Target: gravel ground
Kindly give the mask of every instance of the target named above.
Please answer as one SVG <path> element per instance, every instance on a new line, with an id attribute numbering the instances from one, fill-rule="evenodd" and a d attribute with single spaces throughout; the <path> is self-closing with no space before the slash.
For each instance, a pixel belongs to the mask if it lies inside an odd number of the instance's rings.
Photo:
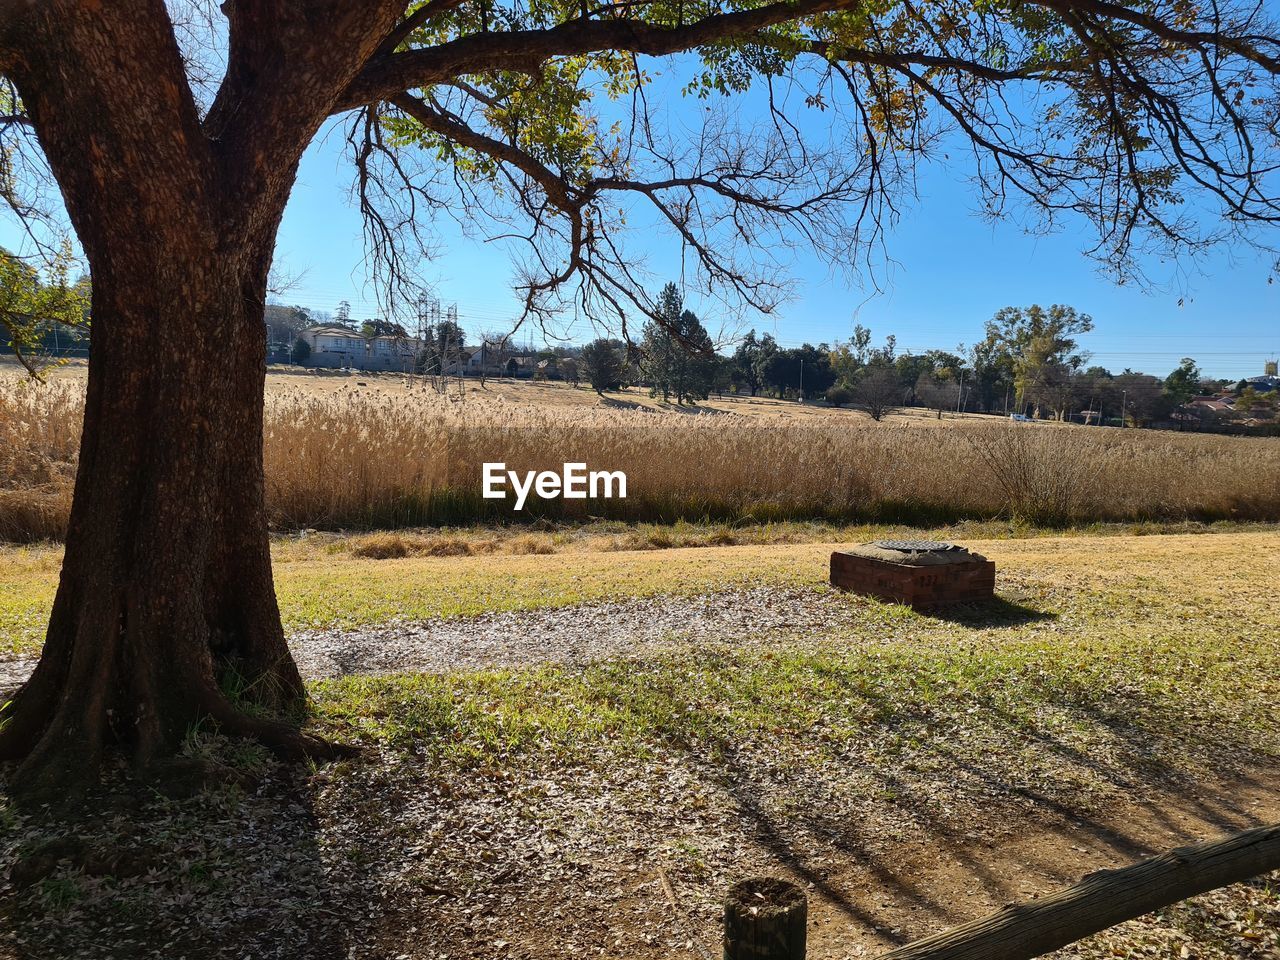
<path id="1" fill-rule="evenodd" d="M 666 597 L 413 623 L 396 623 L 370 628 L 305 631 L 290 638 L 293 651 L 305 676 L 321 679 L 357 673 L 428 672 L 547 663 L 580 664 L 657 651 L 684 643 L 742 642 L 759 635 L 788 636 L 835 627 L 850 620 L 849 600 L 836 593 L 759 588 L 691 597 Z"/>
<path id="2" fill-rule="evenodd" d="M 29 675 L 34 668 L 36 661 L 35 657 L 18 657 L 16 658 L 0 659 L 0 700 L 4 699 L 15 690 Z"/>
<path id="3" fill-rule="evenodd" d="M 304 676 L 313 680 L 360 673 L 431 672 L 544 663 L 578 664 L 656 651 L 685 643 L 741 642 L 763 635 L 783 637 L 840 626 L 850 621 L 850 600 L 836 593 L 773 588 L 759 588 L 688 597 L 664 597 L 411 623 L 395 622 L 379 626 L 300 631 L 290 636 L 290 646 Z M 0 695 L 18 687 L 34 667 L 35 657 L 0 660 Z"/>

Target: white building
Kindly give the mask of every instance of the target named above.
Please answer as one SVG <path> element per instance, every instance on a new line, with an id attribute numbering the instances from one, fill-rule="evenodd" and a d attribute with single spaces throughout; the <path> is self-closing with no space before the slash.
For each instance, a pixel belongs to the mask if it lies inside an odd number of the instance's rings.
<path id="1" fill-rule="evenodd" d="M 386 335 L 367 339 L 355 331 L 339 325 L 320 325 L 303 330 L 299 337 L 309 345 L 310 353 L 302 365 L 317 368 L 350 368 L 363 370 L 413 372 L 416 359 L 421 350 L 421 343 L 416 338 Z"/>

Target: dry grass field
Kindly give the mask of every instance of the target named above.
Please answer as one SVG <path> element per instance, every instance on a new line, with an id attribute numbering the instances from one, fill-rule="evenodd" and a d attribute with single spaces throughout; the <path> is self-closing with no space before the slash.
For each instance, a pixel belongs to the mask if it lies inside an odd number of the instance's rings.
<path id="1" fill-rule="evenodd" d="M 769 401 L 729 400 L 696 413 L 660 409 L 640 395 L 604 399 L 566 385 L 469 384 L 465 397 L 445 396 L 402 378 L 273 374 L 267 399 L 265 452 L 269 504 L 274 522 L 282 529 L 389 529 L 407 526 L 601 517 L 633 521 L 699 518 L 751 522 L 804 518 L 937 524 L 965 518 L 1013 517 L 1048 524 L 1140 519 L 1265 520 L 1280 518 L 1280 442 L 1270 439 L 1016 424 L 979 417 L 944 419 L 903 415 L 876 424 L 863 413 Z M 44 384 L 0 379 L 0 538 L 17 541 L 58 538 L 66 523 L 80 420 L 82 372 L 68 366 Z M 537 500 L 516 516 L 509 501 L 481 499 L 481 464 L 501 460 L 512 470 L 557 470 L 568 461 L 627 474 L 627 499 Z"/>
<path id="2" fill-rule="evenodd" d="M 645 388 L 628 388 L 600 396 L 584 384 L 577 387 L 565 382 L 489 378 L 482 386 L 477 379 L 450 380 L 446 388 L 432 386 L 428 379 L 389 373 L 363 372 L 344 373 L 337 370 L 311 370 L 287 366 L 271 366 L 267 375 L 267 394 L 298 392 L 315 397 L 339 397 L 352 392 L 373 396 L 411 397 L 443 390 L 456 402 L 495 400 L 538 407 L 615 410 L 633 409 L 690 416 L 728 413 L 755 418 L 790 421 L 836 416 L 863 419 L 866 415 L 847 408 L 833 408 L 821 402 L 801 403 L 764 396 L 714 396 L 696 405 L 679 406 L 650 396 Z M 50 382 L 83 383 L 88 369 L 83 360 L 74 360 L 48 370 L 44 377 Z M 25 379 L 24 371 L 10 359 L 0 355 L 0 381 Z M 937 424 L 935 413 L 915 408 L 893 413 L 894 418 Z M 944 421 L 985 418 L 975 414 L 947 414 Z"/>

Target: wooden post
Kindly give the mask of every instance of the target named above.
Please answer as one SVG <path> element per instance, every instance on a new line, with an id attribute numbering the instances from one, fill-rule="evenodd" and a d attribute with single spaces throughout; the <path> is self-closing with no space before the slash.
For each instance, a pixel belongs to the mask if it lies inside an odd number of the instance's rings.
<path id="1" fill-rule="evenodd" d="M 725 902 L 724 919 L 724 960 L 804 960 L 806 953 L 807 919 L 807 898 L 802 889 L 793 883 L 778 878 L 757 878 L 739 882 L 731 888 Z"/>

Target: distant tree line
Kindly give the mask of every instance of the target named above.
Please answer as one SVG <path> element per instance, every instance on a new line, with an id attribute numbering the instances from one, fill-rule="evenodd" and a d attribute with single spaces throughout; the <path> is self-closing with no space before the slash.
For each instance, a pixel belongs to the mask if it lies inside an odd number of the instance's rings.
<path id="1" fill-rule="evenodd" d="M 1190 357 L 1163 378 L 1128 369 L 1117 373 L 1091 364 L 1078 339 L 1095 328 L 1093 318 L 1067 305 L 1004 307 L 985 323 L 982 339 L 971 345 L 916 353 L 900 351 L 893 334 L 876 346 L 869 328 L 856 324 L 849 340 L 783 348 L 770 333 L 749 332 L 727 353 L 720 353 L 698 314 L 686 307 L 679 286 L 669 282 L 659 291 L 638 343 L 602 338 L 582 347 L 560 346 L 537 351 L 533 367 L 517 365 L 504 335 L 485 333 L 479 346 L 466 347 L 466 334 L 456 322 L 445 321 L 429 327 L 415 367 L 419 373 L 438 374 L 483 349 L 489 359 L 481 367 L 501 368 L 508 374 L 586 383 L 600 393 L 636 385 L 668 403 L 693 404 L 727 392 L 859 407 L 877 420 L 903 407 L 924 407 L 940 417 L 949 412 L 1017 414 L 1035 418 L 1141 426 L 1176 423 L 1181 427 L 1202 428 L 1221 420 L 1276 417 L 1278 396 L 1247 383 L 1208 380 Z M 296 335 L 314 322 L 335 322 L 367 336 L 408 336 L 400 323 L 375 319 L 355 322 L 345 301 L 332 316 L 297 306 L 268 305 L 267 320 L 271 343 L 294 343 L 295 361 L 305 360 L 306 343 Z M 1199 395 L 1233 397 L 1231 410 L 1190 402 Z"/>

